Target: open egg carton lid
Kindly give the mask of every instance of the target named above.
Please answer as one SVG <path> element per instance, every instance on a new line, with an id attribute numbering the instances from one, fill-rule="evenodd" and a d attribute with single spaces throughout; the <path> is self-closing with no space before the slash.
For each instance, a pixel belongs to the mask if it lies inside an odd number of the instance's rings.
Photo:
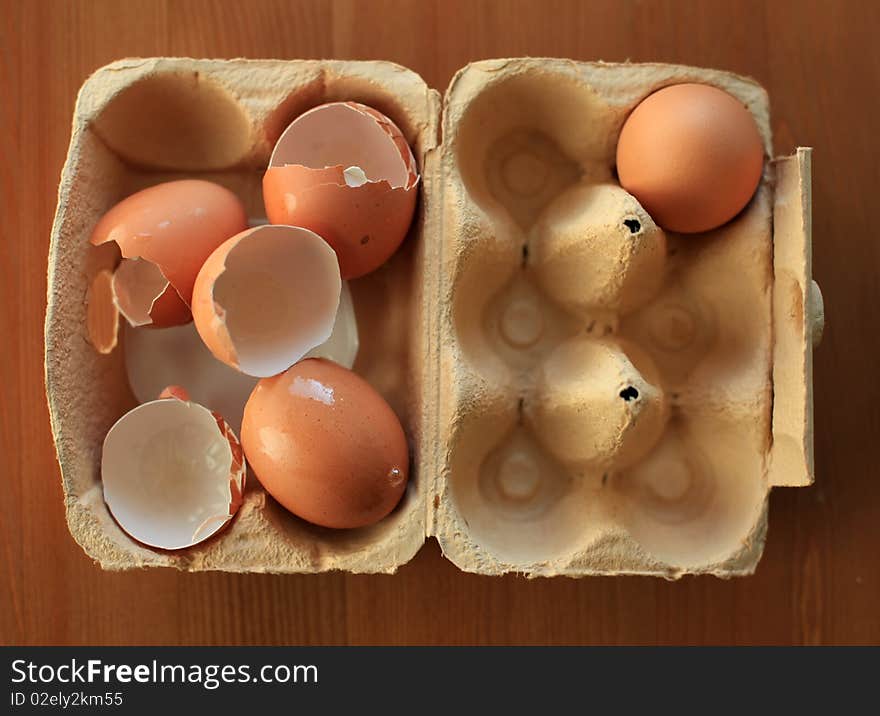
<path id="1" fill-rule="evenodd" d="M 574 63 L 566 60 L 522 58 L 479 62 L 462 69 L 453 80 L 444 101 L 440 243 L 440 337 L 438 475 L 431 533 L 437 536 L 445 555 L 463 569 L 483 573 L 521 572 L 529 575 L 646 574 L 675 578 L 692 572 L 727 576 L 752 573 L 761 557 L 767 524 L 767 498 L 772 485 L 806 485 L 813 481 L 811 350 L 822 334 L 822 297 L 810 275 L 810 149 L 773 161 L 768 96 L 755 81 L 725 72 L 659 64 Z M 563 439 L 548 456 L 548 433 L 560 428 L 559 421 L 542 430 L 540 385 L 535 389 L 533 369 L 572 333 L 553 317 L 553 308 L 534 291 L 539 219 L 569 185 L 615 185 L 614 152 L 621 126 L 633 108 L 654 91 L 680 83 L 710 84 L 741 100 L 754 117 L 765 147 L 765 169 L 755 197 L 733 222 L 698 236 L 669 235 L 666 285 L 649 306 L 623 317 L 612 330 L 650 352 L 660 371 L 672 415 L 658 447 L 636 464 L 609 464 L 602 470 L 583 469 Z M 543 316 L 543 336 L 525 350 L 520 336 L 502 337 L 513 308 L 518 316 Z M 524 504 L 521 497 L 537 475 L 553 474 L 567 496 Z M 595 415 L 591 398 L 584 400 L 575 421 L 613 421 L 613 414 Z M 547 462 L 569 451 L 573 459 L 566 464 Z M 681 346 L 658 345 L 678 332 Z M 581 442 L 595 439 L 596 431 L 580 432 Z M 544 283 L 538 293 L 559 294 Z M 604 371 L 598 363 L 577 371 Z M 565 387 L 579 391 L 578 381 L 570 380 Z"/>
<path id="2" fill-rule="evenodd" d="M 71 534 L 89 555 L 109 570 L 163 565 L 181 569 L 268 572 L 392 572 L 411 559 L 428 536 L 437 536 L 446 556 L 465 570 L 489 574 L 513 571 L 532 576 L 644 573 L 673 577 L 694 571 L 730 575 L 752 572 L 760 556 L 766 524 L 766 492 L 774 485 L 806 485 L 812 481 L 812 345 L 821 333 L 821 297 L 810 276 L 810 150 L 767 163 L 753 219 L 761 226 L 767 283 L 760 315 L 767 344 L 765 450 L 751 477 L 763 486 L 750 527 L 726 554 L 679 560 L 659 557 L 630 536 L 614 505 L 601 515 L 587 506 L 581 515 L 586 538 L 537 540 L 536 549 L 500 546 L 480 535 L 496 518 L 474 526 L 466 481 L 470 456 L 460 440 L 470 406 L 505 400 L 496 383 L 481 376 L 460 346 L 468 329 L 455 314 L 463 295 L 461 277 L 507 249 L 492 246 L 481 233 L 518 223 L 516 217 L 488 215 L 472 195 L 480 183 L 462 177 L 459 161 L 481 142 L 462 135 L 471 107 L 509 80 L 525 79 L 516 102 L 529 101 L 564 158 L 614 147 L 625 113 L 654 88 L 684 80 L 714 84 L 742 99 L 754 115 L 771 158 L 768 97 L 755 82 L 728 73 L 669 65 L 620 65 L 531 58 L 481 61 L 457 73 L 444 100 L 414 72 L 388 62 L 156 59 L 124 59 L 98 70 L 82 87 L 76 104 L 70 147 L 62 175 L 50 249 L 46 345 L 46 385 Z M 362 530 L 336 531 L 312 527 L 285 512 L 251 479 L 238 515 L 224 531 L 202 544 L 178 553 L 154 550 L 131 541 L 113 521 L 101 496 L 100 459 L 102 439 L 115 420 L 136 403 L 127 384 L 122 349 L 101 356 L 86 342 L 86 295 L 95 278 L 119 260 L 113 253 L 88 246 L 88 236 L 101 214 L 126 194 L 165 179 L 196 176 L 218 182 L 236 192 L 253 218 L 263 215 L 260 179 L 275 141 L 291 119 L 322 102 L 351 99 L 376 107 L 400 125 L 423 172 L 419 206 L 404 250 L 374 279 L 360 279 L 352 288 L 361 331 L 361 355 L 356 367 L 401 415 L 412 453 L 412 482 L 399 508 L 379 525 Z M 581 110 L 596 111 L 593 100 L 614 107 L 594 141 L 584 134 Z M 517 392 L 517 372 L 501 369 L 501 388 Z M 548 88 L 545 100 L 531 94 L 530 75 Z M 482 465 L 496 460 L 474 448 L 476 481 Z M 600 169 L 584 161 L 582 174 L 603 182 Z M 536 520 L 534 529 L 545 530 L 552 523 Z M 513 534 L 509 526 L 499 527 L 500 538 Z M 592 99 L 579 103 L 585 88 Z M 510 523 L 522 529 L 521 515 Z"/>

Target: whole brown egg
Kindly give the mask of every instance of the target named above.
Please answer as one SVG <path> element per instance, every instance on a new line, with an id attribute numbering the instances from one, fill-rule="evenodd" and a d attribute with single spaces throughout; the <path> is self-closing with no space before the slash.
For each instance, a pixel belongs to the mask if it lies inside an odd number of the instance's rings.
<path id="1" fill-rule="evenodd" d="M 636 197 L 658 225 L 669 231 L 692 233 L 711 230 L 731 220 L 748 204 L 761 179 L 764 153 L 763 142 L 752 114 L 743 103 L 726 92 L 713 86 L 692 83 L 669 86 L 653 93 L 635 107 L 623 126 L 617 146 L 617 170 L 621 186 Z"/>
<path id="2" fill-rule="evenodd" d="M 280 375 L 260 380 L 245 407 L 242 426 L 242 445 L 250 465 L 262 485 L 285 508 L 311 523 L 332 528 L 355 528 L 373 524 L 388 515 L 401 499 L 408 480 L 408 447 L 403 429 L 396 414 L 378 392 L 354 372 L 325 359 L 307 359 L 296 364 Z"/>

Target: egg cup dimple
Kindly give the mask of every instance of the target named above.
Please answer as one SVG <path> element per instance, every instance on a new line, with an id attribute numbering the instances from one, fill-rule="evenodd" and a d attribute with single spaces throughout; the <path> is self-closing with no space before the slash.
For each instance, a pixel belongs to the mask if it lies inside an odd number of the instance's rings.
<path id="1" fill-rule="evenodd" d="M 809 150 L 772 162 L 767 95 L 755 82 L 726 73 L 669 65 L 618 65 L 543 59 L 488 60 L 458 72 L 443 100 L 412 71 L 384 62 L 201 60 L 163 58 L 118 61 L 89 77 L 79 96 L 52 235 L 46 337 L 47 390 L 71 533 L 89 555 L 109 569 L 167 565 L 181 569 L 271 572 L 395 572 L 433 535 L 449 560 L 468 572 L 538 576 L 636 573 L 675 577 L 686 573 L 745 574 L 754 570 L 763 546 L 769 488 L 812 482 L 811 341 L 821 327 L 819 295 L 809 277 Z M 378 390 L 400 418 L 410 446 L 410 480 L 401 503 L 387 518 L 370 527 L 336 530 L 311 525 L 287 512 L 250 479 L 239 511 L 221 533 L 181 552 L 156 551 L 131 540 L 114 521 L 100 495 L 101 442 L 116 419 L 137 403 L 126 381 L 125 350 L 130 331 L 120 332 L 122 348 L 101 354 L 86 339 L 89 324 L 102 346 L 116 340 L 98 303 L 107 286 L 95 280 L 119 261 L 113 246 L 89 247 L 87 237 L 101 215 L 122 197 L 156 182 L 195 176 L 229 187 L 241 200 L 251 221 L 263 219 L 262 177 L 275 142 L 292 120 L 322 103 L 358 101 L 393 119 L 411 147 L 421 176 L 413 223 L 405 241 L 386 264 L 349 284 L 360 340 L 354 370 Z M 614 160 L 618 133 L 629 111 L 655 89 L 681 82 L 712 83 L 740 99 L 754 115 L 765 144 L 765 172 L 755 197 L 736 219 L 712 232 L 685 237 L 663 230 L 616 182 Z M 138 116 L 160 118 L 147 128 Z"/>
<path id="2" fill-rule="evenodd" d="M 812 480 L 809 429 L 792 423 L 788 406 L 808 405 L 809 367 L 798 359 L 781 371 L 780 330 L 807 343 L 810 330 L 781 316 L 775 288 L 780 242 L 803 250 L 810 242 L 793 215 L 780 224 L 779 213 L 796 200 L 774 192 L 774 166 L 768 162 L 756 194 L 739 217 L 711 232 L 689 237 L 662 231 L 637 201 L 618 185 L 614 166 L 617 135 L 628 113 L 644 96 L 665 85 L 691 81 L 717 85 L 740 100 L 755 117 L 768 158 L 771 154 L 767 95 L 753 82 L 725 73 L 661 65 L 578 64 L 538 60 L 477 63 L 458 74 L 447 93 L 441 152 L 444 184 L 441 262 L 451 268 L 441 276 L 438 303 L 452 307 L 441 315 L 440 367 L 442 478 L 432 528 L 446 556 L 464 570 L 495 574 L 514 571 L 531 575 L 645 573 L 676 577 L 686 573 L 743 574 L 753 571 L 763 547 L 768 489 L 777 484 L 803 484 Z M 775 164 L 794 194 L 809 181 L 808 153 Z M 798 292 L 809 287 L 808 254 L 793 250 L 785 268 L 801 270 Z M 504 489 L 488 489 L 507 473 L 518 499 L 502 499 Z M 789 454 L 793 434 L 800 438 L 799 449 Z"/>

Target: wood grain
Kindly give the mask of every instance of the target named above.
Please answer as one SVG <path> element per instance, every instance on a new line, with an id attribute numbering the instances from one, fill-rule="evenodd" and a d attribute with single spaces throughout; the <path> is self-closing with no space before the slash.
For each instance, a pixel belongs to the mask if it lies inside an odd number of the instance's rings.
<path id="1" fill-rule="evenodd" d="M 880 47 L 873 33 L 880 24 L 880 2 L 794 0 L 593 2 L 476 2 L 472 0 L 326 2 L 173 0 L 80 2 L 0 0 L 0 347 L 0 644 L 431 644 L 880 643 L 880 482 L 875 448 L 880 437 L 880 383 L 877 379 L 880 245 L 873 220 L 880 183 L 875 127 L 880 126 Z M 434 541 L 394 577 L 342 575 L 300 576 L 101 572 L 75 545 L 65 527 L 61 490 L 43 392 L 42 335 L 48 238 L 76 91 L 89 72 L 116 58 L 155 55 L 210 57 L 349 58 L 394 60 L 420 73 L 430 85 L 444 90 L 455 70 L 473 60 L 498 56 L 547 55 L 589 59 L 680 62 L 733 70 L 756 77 L 770 92 L 777 154 L 801 144 L 814 146 L 814 274 L 826 293 L 828 326 L 815 358 L 817 484 L 811 488 L 773 491 L 768 546 L 756 576 L 744 579 L 687 578 L 676 583 L 644 578 L 526 580 L 465 575 L 443 559 Z"/>

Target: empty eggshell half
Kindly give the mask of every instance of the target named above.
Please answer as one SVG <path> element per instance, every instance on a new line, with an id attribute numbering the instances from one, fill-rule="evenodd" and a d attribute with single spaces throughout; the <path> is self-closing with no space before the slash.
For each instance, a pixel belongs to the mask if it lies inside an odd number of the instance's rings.
<path id="1" fill-rule="evenodd" d="M 338 261 L 334 252 L 321 237 L 305 228 L 288 226 L 266 225 L 246 230 L 223 243 L 208 259 L 198 273 L 193 294 L 192 310 L 196 328 L 203 341 L 217 359 L 251 376 L 268 377 L 282 372 L 329 338 L 333 329 L 340 300 L 341 284 Z"/>
<path id="2" fill-rule="evenodd" d="M 401 131 L 388 117 L 365 105 L 353 102 L 335 102 L 317 107 L 303 114 L 290 124 L 277 142 L 263 181 L 263 193 L 267 216 L 272 223 L 304 226 L 324 237 L 337 253 L 343 279 L 356 278 L 374 270 L 390 258 L 405 238 L 414 213 L 419 177 L 416 161 Z"/>
<path id="3" fill-rule="evenodd" d="M 134 539 L 149 546 L 164 549 L 181 549 L 197 544 L 219 531 L 234 516 L 241 503 L 247 469 L 238 439 L 221 416 L 198 404 L 174 398 L 166 398 L 145 403 L 128 412 L 114 424 L 104 440 L 101 469 L 105 502 L 120 527 Z"/>
<path id="4" fill-rule="evenodd" d="M 96 246 L 113 240 L 118 245 L 123 259 L 114 276 L 113 286 L 116 304 L 131 325 L 172 326 L 190 321 L 189 307 L 196 275 L 210 253 L 224 241 L 247 227 L 247 219 L 242 202 L 229 190 L 216 184 L 200 180 L 180 180 L 155 185 L 127 197 L 105 214 L 93 230 L 90 242 Z"/>
<path id="5" fill-rule="evenodd" d="M 194 325 L 190 324 L 165 328 L 139 328 L 124 326 L 123 343 L 127 375 L 132 391 L 139 402 L 152 401 L 165 386 L 181 385 L 195 401 L 223 415 L 235 431 L 239 430 L 245 405 L 258 379 L 245 374 L 217 360 L 202 341 Z M 329 339 L 309 352 L 307 357 L 325 357 L 350 369 L 354 363 L 358 348 L 357 325 L 350 291 L 347 284 L 343 282 L 340 302 L 333 330 Z"/>

